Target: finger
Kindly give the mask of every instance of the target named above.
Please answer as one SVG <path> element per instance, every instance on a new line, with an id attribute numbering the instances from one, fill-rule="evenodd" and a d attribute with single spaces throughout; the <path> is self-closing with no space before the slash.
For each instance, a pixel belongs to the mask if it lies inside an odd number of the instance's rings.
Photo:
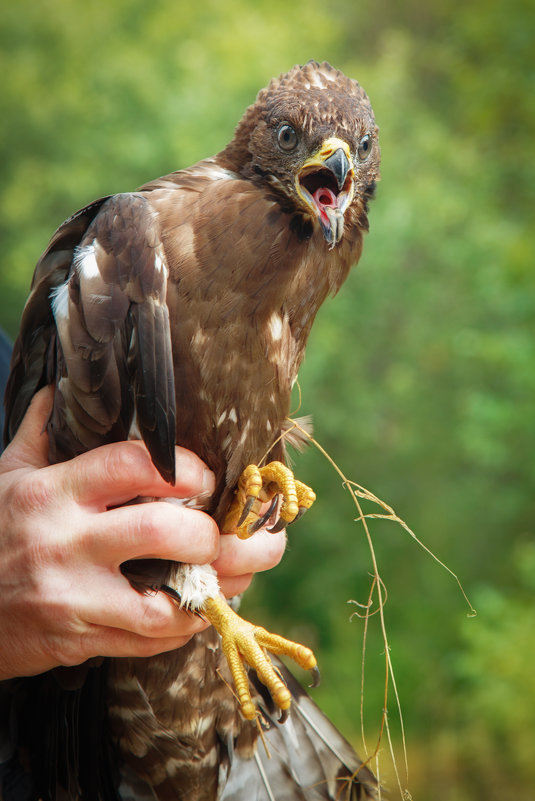
<path id="1" fill-rule="evenodd" d="M 97 627 L 94 633 L 87 641 L 89 658 L 94 655 L 113 657 L 150 657 L 160 653 L 175 650 L 183 646 L 190 640 L 192 635 L 171 636 L 164 638 L 156 638 L 144 637 L 134 633 L 111 628 Z"/>
<path id="2" fill-rule="evenodd" d="M 245 574 L 241 576 L 225 577 L 221 577 L 219 580 L 221 590 L 226 598 L 232 598 L 233 596 L 240 595 L 248 589 L 253 577 L 253 573 Z"/>
<path id="3" fill-rule="evenodd" d="M 34 396 L 14 438 L 4 452 L 2 459 L 3 470 L 12 470 L 24 467 L 43 467 L 48 465 L 48 437 L 46 433 L 46 424 L 53 405 L 53 388 L 49 386 L 43 388 Z"/>
<path id="4" fill-rule="evenodd" d="M 192 635 L 207 627 L 208 623 L 198 616 L 181 609 L 163 593 L 154 593 L 142 594 L 133 589 L 122 575 L 98 581 L 101 592 L 90 596 L 86 594 L 72 601 L 80 600 L 78 618 L 89 625 L 129 632 L 139 636 L 153 639 L 172 638 Z"/>
<path id="5" fill-rule="evenodd" d="M 80 535 L 80 546 L 84 547 L 90 560 L 114 568 L 128 559 L 143 558 L 166 559 L 197 564 L 210 563 L 218 557 L 221 537 L 213 519 L 203 512 L 160 501 L 136 504 L 117 508 L 98 514 L 84 516 L 84 531 Z"/>
<path id="6" fill-rule="evenodd" d="M 284 531 L 273 534 L 263 529 L 244 541 L 233 535 L 221 535 L 220 552 L 219 557 L 211 564 L 220 576 L 235 576 L 267 570 L 277 565 L 283 556 L 286 544 L 286 535 Z"/>
<path id="7" fill-rule="evenodd" d="M 141 441 L 128 441 L 102 446 L 79 456 L 75 460 L 54 466 L 59 475 L 58 481 L 64 481 L 70 496 L 83 503 L 94 505 L 100 508 L 118 505 L 138 496 L 172 497 L 187 498 L 204 493 L 208 495 L 213 491 L 215 484 L 214 476 L 197 456 L 182 448 L 176 447 L 176 485 L 172 486 L 163 480 L 152 462 L 148 451 Z"/>
<path id="8" fill-rule="evenodd" d="M 152 639 L 144 637 L 139 637 L 134 634 L 127 635 L 118 642 L 112 633 L 110 637 L 110 646 L 104 645 L 104 650 L 100 649 L 98 652 L 105 656 L 128 657 L 151 657 L 161 653 L 177 650 L 189 642 L 192 636 L 173 637 L 158 639 Z"/>

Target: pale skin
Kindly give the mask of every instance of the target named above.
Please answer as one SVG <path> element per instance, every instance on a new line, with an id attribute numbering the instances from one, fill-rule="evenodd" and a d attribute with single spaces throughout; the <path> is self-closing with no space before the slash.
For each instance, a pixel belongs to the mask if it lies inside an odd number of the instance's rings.
<path id="1" fill-rule="evenodd" d="M 16 436 L 0 459 L 0 505 L 2 521 L 0 542 L 0 680 L 36 674 L 60 665 L 74 665 L 96 656 L 149 656 L 180 647 L 209 624 L 179 609 L 165 594 L 140 595 L 120 572 L 119 565 L 129 559 L 145 557 L 170 559 L 197 564 L 211 563 L 219 575 L 222 592 L 229 598 L 246 590 L 255 572 L 269 569 L 279 563 L 285 548 L 285 532 L 269 533 L 263 530 L 243 541 L 232 535 L 221 535 L 213 520 L 202 512 L 172 504 L 154 502 L 114 508 L 137 496 L 186 498 L 214 490 L 214 477 L 201 460 L 189 451 L 176 447 L 176 485 L 172 488 L 158 475 L 142 442 L 126 442 L 103 446 L 62 464 L 49 465 L 47 435 L 43 432 L 52 403 L 52 391 L 46 387 L 36 395 Z"/>

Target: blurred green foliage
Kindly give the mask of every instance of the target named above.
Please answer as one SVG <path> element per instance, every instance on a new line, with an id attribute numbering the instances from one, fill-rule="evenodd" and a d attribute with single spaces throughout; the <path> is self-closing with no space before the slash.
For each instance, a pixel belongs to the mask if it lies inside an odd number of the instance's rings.
<path id="1" fill-rule="evenodd" d="M 349 476 L 392 504 L 426 544 L 459 575 L 479 614 L 472 619 L 453 580 L 397 526 L 379 521 L 370 524 L 380 568 L 389 593 L 385 611 L 391 650 L 404 713 L 414 796 L 442 801 L 531 797 L 535 779 L 531 754 L 535 746 L 534 625 L 535 370 L 533 236 L 535 104 L 534 9 L 531 0 L 474 0 L 470 3 L 376 0 L 293 1 L 201 0 L 194 4 L 167 0 L 82 3 L 78 0 L 26 0 L 4 7 L 0 24 L 0 239 L 0 309 L 2 325 L 14 336 L 35 262 L 53 230 L 75 210 L 99 195 L 127 189 L 220 150 L 229 139 L 243 110 L 272 76 L 310 58 L 326 59 L 363 83 L 371 98 L 381 130 L 383 170 L 363 259 L 338 296 L 320 311 L 301 374 L 302 413 L 313 413 L 316 436 Z M 299 475 L 318 489 L 319 502 L 291 532 L 288 553 L 278 569 L 258 579 L 246 602 L 248 613 L 316 646 L 324 676 L 319 702 L 359 747 L 362 622 L 350 617 L 347 600 L 367 601 L 371 560 L 348 493 L 322 457 L 312 449 L 297 458 Z M 376 737 L 383 703 L 384 648 L 373 618 L 367 647 L 365 707 L 368 740 Z M 400 736 L 391 694 L 390 719 L 396 743 Z"/>

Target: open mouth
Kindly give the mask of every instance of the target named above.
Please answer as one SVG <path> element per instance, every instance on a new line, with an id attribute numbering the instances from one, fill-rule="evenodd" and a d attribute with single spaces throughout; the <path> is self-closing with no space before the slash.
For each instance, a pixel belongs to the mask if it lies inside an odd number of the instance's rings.
<path id="1" fill-rule="evenodd" d="M 297 188 L 303 199 L 317 216 L 326 240 L 332 247 L 340 241 L 343 231 L 344 213 L 353 197 L 353 170 L 351 169 L 344 175 L 342 187 L 339 183 L 339 179 L 329 167 L 322 167 L 310 166 L 304 168 L 299 175 Z"/>
<path id="2" fill-rule="evenodd" d="M 346 190 L 346 185 L 351 183 L 350 176 L 347 177 L 341 192 L 338 186 L 338 183 L 334 175 L 329 169 L 324 168 L 312 171 L 300 176 L 300 185 L 307 200 L 315 206 L 323 223 L 328 224 L 329 220 L 326 210 L 327 208 L 338 209 L 343 212 L 341 205 L 348 196 L 349 185 Z"/>

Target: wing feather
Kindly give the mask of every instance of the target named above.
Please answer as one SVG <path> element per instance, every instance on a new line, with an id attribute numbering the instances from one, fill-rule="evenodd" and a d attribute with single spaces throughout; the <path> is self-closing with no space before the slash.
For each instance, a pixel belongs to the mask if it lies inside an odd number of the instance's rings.
<path id="1" fill-rule="evenodd" d="M 292 705 L 289 717 L 284 723 L 279 722 L 270 696 L 254 674 L 249 675 L 258 694 L 264 723 L 264 737 L 269 755 L 260 740 L 253 760 L 234 755 L 227 783 L 219 801 L 312 801 L 355 801 L 378 798 L 377 783 L 371 772 L 362 763 L 351 746 L 317 706 L 281 662 L 274 660 L 292 694 Z"/>
<path id="2" fill-rule="evenodd" d="M 167 482 L 174 483 L 175 405 L 174 375 L 168 311 L 166 306 L 151 302 L 133 306 L 130 313 L 133 325 L 132 359 L 136 366 L 135 375 L 135 387 L 137 422 L 142 437 L 150 451 L 154 464 Z"/>
<path id="3" fill-rule="evenodd" d="M 127 438 L 134 418 L 156 466 L 166 481 L 174 482 L 175 404 L 173 360 L 166 296 L 168 271 L 160 236 L 157 217 L 146 198 L 136 192 L 105 198 L 80 211 L 59 228 L 37 266 L 30 296 L 24 312 L 20 336 L 15 346 L 11 376 L 7 391 L 6 438 L 12 438 L 34 393 L 46 383 L 56 383 L 55 403 L 49 424 L 51 462 L 60 461 L 106 442 Z"/>
<path id="4" fill-rule="evenodd" d="M 19 334 L 13 349 L 10 375 L 5 394 L 6 415 L 4 438 L 6 443 L 13 438 L 26 412 L 32 397 L 41 387 L 52 381 L 55 369 L 55 324 L 50 301 L 50 294 L 65 281 L 70 269 L 75 249 L 90 223 L 108 198 L 104 197 L 90 204 L 73 215 L 58 228 L 37 264 L 32 281 L 32 290 L 23 312 Z"/>

